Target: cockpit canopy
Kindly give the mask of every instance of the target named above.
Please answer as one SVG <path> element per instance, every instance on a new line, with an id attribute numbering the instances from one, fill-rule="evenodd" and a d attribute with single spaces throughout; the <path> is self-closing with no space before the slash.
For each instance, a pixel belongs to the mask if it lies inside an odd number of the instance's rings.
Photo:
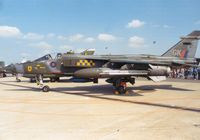
<path id="1" fill-rule="evenodd" d="M 33 61 L 36 61 L 34 62 L 42 61 L 51 60 L 52 58 L 53 57 L 49 54 L 46 55 L 41 57 Z"/>

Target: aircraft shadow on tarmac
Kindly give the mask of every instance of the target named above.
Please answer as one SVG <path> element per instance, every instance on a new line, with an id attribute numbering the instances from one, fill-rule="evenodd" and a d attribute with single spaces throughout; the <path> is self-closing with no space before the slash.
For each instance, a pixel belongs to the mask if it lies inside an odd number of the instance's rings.
<path id="1" fill-rule="evenodd" d="M 58 93 L 65 94 L 80 96 L 93 98 L 105 100 L 114 101 L 118 102 L 135 104 L 142 105 L 158 107 L 172 109 L 187 111 L 193 112 L 200 113 L 200 108 L 194 108 L 179 106 L 170 105 L 166 104 L 156 103 L 147 102 L 139 101 L 129 100 L 122 98 L 112 98 L 109 96 L 102 96 L 98 95 L 98 94 L 103 92 L 108 95 L 111 94 L 113 95 L 111 86 L 107 85 L 96 85 L 94 86 L 79 87 L 63 88 L 56 88 L 52 89 L 53 91 Z M 170 85 L 147 85 L 145 86 L 139 86 L 131 88 L 131 89 L 138 90 L 136 89 L 141 90 L 153 91 L 156 89 L 178 90 L 183 91 L 194 91 L 192 90 L 177 88 L 175 88 Z M 26 86 L 19 85 L 8 83 L 0 82 L 0 85 L 7 85 L 9 86 L 20 87 L 24 89 L 14 89 L 11 91 L 31 91 L 29 90 L 38 91 L 36 92 L 41 91 L 37 88 Z M 68 92 L 71 91 L 78 91 L 79 89 L 79 91 L 78 93 Z M 138 95 L 136 92 L 136 95 L 133 94 L 133 96 L 137 96 L 141 96 L 140 94 Z M 80 92 L 83 90 L 87 91 L 89 92 Z M 89 94 L 92 93 L 94 94 Z M 152 88 L 149 88 L 150 87 Z"/>
<path id="2" fill-rule="evenodd" d="M 62 87 L 51 89 L 54 91 L 64 91 L 68 92 L 73 91 L 73 93 L 79 93 L 79 91 L 86 91 L 80 94 L 84 94 L 91 94 L 89 93 L 96 94 L 103 94 L 108 95 L 112 94 L 113 96 L 113 87 L 110 85 L 94 85 L 92 86 L 87 86 L 69 87 Z M 195 91 L 193 90 L 187 89 L 174 87 L 171 85 L 145 85 L 143 86 L 138 86 L 128 87 L 129 94 L 127 95 L 122 95 L 125 96 L 144 96 L 139 93 L 150 93 L 154 92 L 158 89 L 169 90 L 184 91 Z M 189 93 L 191 92 L 187 92 Z M 121 94 L 120 96 L 122 96 Z"/>
<path id="3" fill-rule="evenodd" d="M 66 88 L 57 88 L 53 90 L 53 91 L 58 93 L 74 95 L 80 96 L 93 98 L 105 100 L 120 102 L 124 103 L 128 103 L 142 105 L 158 107 L 171 109 L 175 109 L 180 110 L 193 112 L 200 113 L 200 108 L 192 108 L 180 106 L 168 105 L 167 104 L 155 103 L 139 101 L 129 100 L 122 98 L 112 98 L 109 96 L 102 96 L 96 95 L 100 92 L 94 94 L 82 93 L 76 93 L 66 92 Z M 179 90 L 183 91 L 185 89 L 176 88 L 172 88 L 172 86 L 168 85 L 167 86 L 161 85 L 164 86 L 162 89 L 164 88 L 170 89 L 171 87 L 173 91 L 174 90 Z M 100 91 L 102 92 L 102 89 L 104 92 L 108 90 L 107 88 L 109 88 L 109 92 L 110 90 L 109 86 L 103 85 L 104 86 L 100 85 L 99 88 L 101 87 Z M 94 92 L 94 90 L 95 88 L 95 92 L 97 89 L 96 85 L 95 87 L 94 85 L 92 90 L 91 87 L 86 87 L 88 88 Z M 142 96 L 142 95 L 135 93 L 131 95 L 134 96 Z M 83 87 L 79 87 L 80 91 Z M 185 91 L 194 91 L 192 90 L 188 90 L 188 89 Z M 148 89 L 146 90 L 150 90 L 152 89 Z M 76 88 L 75 86 L 74 88 Z M 154 88 L 153 90 L 155 90 Z M 67 91 L 69 91 L 68 89 Z M 84 88 L 85 90 L 85 87 Z"/>
<path id="4" fill-rule="evenodd" d="M 130 94 L 129 97 L 130 95 L 135 96 L 143 96 L 139 94 L 141 93 L 150 93 L 154 92 L 158 89 L 165 90 L 185 91 L 193 91 L 195 90 L 189 89 L 174 87 L 170 84 L 161 84 L 159 85 L 146 85 L 138 86 L 132 85 L 134 86 L 128 86 L 127 88 Z M 113 88 L 110 84 L 107 84 L 103 85 L 96 85 L 86 86 L 68 87 L 64 87 L 54 88 L 51 90 L 62 91 L 78 91 L 76 92 L 82 91 L 86 91 L 83 93 L 87 94 L 90 93 L 97 94 L 99 93 L 108 95 L 112 94 L 113 96 Z M 19 86 L 26 88 L 27 90 L 31 88 L 34 92 L 35 91 L 41 90 L 39 88 L 24 86 L 18 85 L 13 84 L 13 82 L 14 81 L 3 81 L 5 82 L 0 82 L 0 84 L 4 83 L 5 84 L 12 83 L 11 85 L 14 86 L 21 87 Z M 72 82 L 68 79 L 61 79 L 59 83 L 70 83 Z M 48 80 L 44 80 L 45 83 L 47 83 L 50 81 Z M 28 82 L 27 80 L 26 82 Z M 191 92 L 187 92 L 189 93 Z"/>
<path id="5" fill-rule="evenodd" d="M 52 88 L 52 91 L 63 91 L 76 93 L 87 94 L 98 94 L 109 95 L 113 95 L 113 87 L 110 85 L 108 84 L 104 84 L 106 85 L 97 85 L 85 86 L 67 87 L 62 87 Z M 127 95 L 122 95 L 125 96 L 144 96 L 140 94 L 143 93 L 150 93 L 154 92 L 159 89 L 166 90 L 184 91 L 190 91 L 194 91 L 194 90 L 182 88 L 172 87 L 174 86 L 167 84 L 163 84 L 165 85 L 148 85 L 136 86 L 128 87 L 129 94 Z M 22 85 L 19 85 L 11 83 L 7 83 L 7 81 L 5 82 L 0 82 L 0 84 L 4 85 L 20 87 L 24 88 L 22 89 L 11 89 L 14 91 L 19 90 L 17 91 L 24 90 L 29 91 L 30 89 L 33 91 L 40 91 L 40 89 L 35 87 L 31 87 Z M 9 88 L 8 90 L 10 90 Z M 191 92 L 187 92 L 189 93 Z M 121 94 L 120 96 L 122 96 Z"/>
<path id="6" fill-rule="evenodd" d="M 154 90 L 159 89 L 168 90 L 183 91 L 194 91 L 194 90 L 182 88 L 173 87 L 172 85 L 166 84 L 164 85 L 145 85 L 132 87 L 133 90 L 146 90 L 144 91 L 149 90 Z"/>

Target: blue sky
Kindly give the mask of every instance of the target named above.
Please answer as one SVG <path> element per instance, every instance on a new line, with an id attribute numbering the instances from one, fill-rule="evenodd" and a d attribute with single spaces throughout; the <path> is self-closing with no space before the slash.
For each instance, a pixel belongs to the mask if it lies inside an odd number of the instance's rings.
<path id="1" fill-rule="evenodd" d="M 8 64 L 12 62 L 19 62 L 24 58 L 32 60 L 44 54 L 49 53 L 65 52 L 71 49 L 79 52 L 84 49 L 91 48 L 96 48 L 96 54 L 151 54 L 160 55 L 163 53 L 170 47 L 179 41 L 179 37 L 188 34 L 194 30 L 200 30 L 200 8 L 199 10 L 200 0 L 0 0 L 0 60 L 4 60 Z M 198 49 L 196 56 L 200 58 L 200 49 Z"/>

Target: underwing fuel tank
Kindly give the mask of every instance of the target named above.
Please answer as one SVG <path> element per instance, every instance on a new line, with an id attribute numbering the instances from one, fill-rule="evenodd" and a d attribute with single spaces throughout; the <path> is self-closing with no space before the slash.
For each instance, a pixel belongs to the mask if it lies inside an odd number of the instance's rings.
<path id="1" fill-rule="evenodd" d="M 121 70 L 115 70 L 108 68 L 88 68 L 79 70 L 74 73 L 74 77 L 83 78 L 113 78 L 122 77 L 139 76 L 168 76 L 171 71 L 170 72 L 170 68 L 166 67 L 160 67 L 154 66 L 147 70 L 125 70 L 119 69 Z"/>
<path id="2" fill-rule="evenodd" d="M 102 78 L 104 77 L 100 75 L 101 73 L 107 70 L 112 70 L 108 68 L 85 68 L 87 69 L 82 69 L 75 72 L 74 75 L 75 77 L 88 78 Z"/>
<path id="3" fill-rule="evenodd" d="M 170 67 L 162 66 L 156 66 L 150 65 L 150 70 L 149 68 L 148 76 L 168 76 L 171 72 L 171 71 Z"/>

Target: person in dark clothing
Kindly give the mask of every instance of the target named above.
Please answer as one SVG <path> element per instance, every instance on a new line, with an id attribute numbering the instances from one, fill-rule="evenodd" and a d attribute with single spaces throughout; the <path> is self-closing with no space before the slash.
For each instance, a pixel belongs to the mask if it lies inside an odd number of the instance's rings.
<path id="1" fill-rule="evenodd" d="M 197 71 L 198 73 L 198 80 L 200 80 L 200 69 L 199 67 Z"/>
<path id="2" fill-rule="evenodd" d="M 185 69 L 184 74 L 185 79 L 188 79 L 189 72 L 188 69 Z"/>
<path id="3" fill-rule="evenodd" d="M 197 72 L 196 68 L 193 68 L 193 74 L 192 72 L 193 76 L 193 79 L 196 80 Z"/>

